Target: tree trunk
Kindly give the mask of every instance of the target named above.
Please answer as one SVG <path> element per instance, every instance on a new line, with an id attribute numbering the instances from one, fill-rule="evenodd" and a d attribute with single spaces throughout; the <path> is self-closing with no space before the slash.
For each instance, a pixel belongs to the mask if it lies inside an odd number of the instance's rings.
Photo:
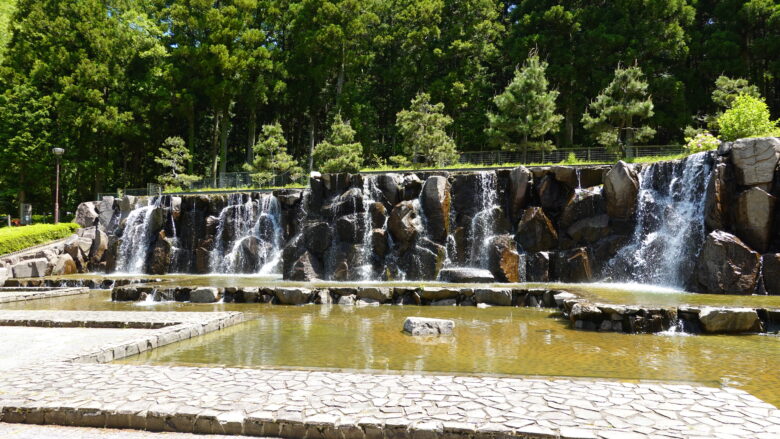
<path id="1" fill-rule="evenodd" d="M 528 163 L 527 159 L 528 141 L 528 137 L 526 134 L 523 138 L 522 142 L 523 160 L 523 164 L 527 164 Z"/>
<path id="2" fill-rule="evenodd" d="M 221 127 L 220 134 L 220 161 L 219 165 L 220 173 L 226 173 L 227 155 L 227 146 L 229 134 L 232 124 L 228 117 L 223 122 Z"/>
<path id="3" fill-rule="evenodd" d="M 194 103 L 189 105 L 187 112 L 187 127 L 188 131 L 187 135 L 188 139 L 187 142 L 192 159 L 188 165 L 188 173 L 192 175 L 194 171 L 196 148 L 197 139 L 196 141 L 195 118 L 195 108 Z"/>
<path id="4" fill-rule="evenodd" d="M 565 116 L 564 139 L 564 146 L 569 147 L 573 145 L 574 123 L 574 118 L 575 118 L 573 106 L 569 103 L 565 111 Z"/>
<path id="5" fill-rule="evenodd" d="M 210 152 L 212 186 L 216 188 L 217 182 L 217 177 L 219 157 L 218 152 L 220 128 L 220 124 L 222 117 L 222 110 L 220 109 L 215 111 L 214 118 L 213 133 Z"/>
<path id="6" fill-rule="evenodd" d="M 19 205 L 18 208 L 20 222 L 23 217 L 23 205 L 26 201 L 25 182 L 24 175 L 22 174 L 19 179 L 19 186 L 20 188 L 18 192 L 18 201 Z"/>
<path id="7" fill-rule="evenodd" d="M 340 99 L 342 92 L 345 79 L 346 51 L 345 45 L 346 44 L 342 43 L 341 59 L 340 68 L 337 80 L 336 95 L 336 101 L 337 109 L 340 109 Z"/>
<path id="8" fill-rule="evenodd" d="M 257 127 L 256 114 L 256 109 L 254 105 L 251 105 L 249 117 L 248 128 L 248 136 L 247 141 L 245 162 L 250 165 L 253 161 L 254 152 L 253 149 L 256 142 L 256 131 Z"/>
<path id="9" fill-rule="evenodd" d="M 309 157 L 309 166 L 308 166 L 310 175 L 313 170 L 313 153 L 315 145 L 315 124 L 314 119 L 315 118 L 311 117 L 310 122 L 310 134 Z"/>

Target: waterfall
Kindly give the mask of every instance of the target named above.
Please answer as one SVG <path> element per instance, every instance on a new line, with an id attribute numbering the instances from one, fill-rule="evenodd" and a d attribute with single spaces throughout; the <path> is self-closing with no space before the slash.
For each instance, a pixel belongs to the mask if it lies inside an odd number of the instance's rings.
<path id="1" fill-rule="evenodd" d="M 636 214 L 637 221 L 629 243 L 618 252 L 607 265 L 607 273 L 617 280 L 627 280 L 679 288 L 684 288 L 693 271 L 696 256 L 706 237 L 703 212 L 704 208 L 706 186 L 712 167 L 707 153 L 697 153 L 679 161 L 654 163 L 641 171 Z"/>
<path id="2" fill-rule="evenodd" d="M 280 220 L 281 210 L 277 199 L 271 195 L 263 195 L 258 202 L 243 194 L 231 194 L 228 200 L 228 205 L 220 212 L 214 246 L 210 256 L 209 265 L 212 273 L 254 273 L 267 274 L 275 271 L 280 258 L 283 233 Z"/>
<path id="3" fill-rule="evenodd" d="M 479 209 L 472 219 L 470 227 L 470 233 L 471 251 L 468 260 L 469 267 L 487 268 L 490 242 L 495 233 L 495 211 L 498 207 L 497 196 L 497 180 L 495 172 L 478 172 L 479 191 L 477 203 Z"/>
<path id="4" fill-rule="evenodd" d="M 126 220 L 124 231 L 122 235 L 121 242 L 117 257 L 117 267 L 116 271 L 125 273 L 140 274 L 144 273 L 145 264 L 150 247 L 154 237 L 150 225 L 152 223 L 154 215 L 160 205 L 160 198 L 156 197 L 147 204 L 149 205 L 132 210 Z"/>
<path id="5" fill-rule="evenodd" d="M 363 230 L 362 245 L 360 257 L 360 264 L 358 269 L 360 280 L 366 281 L 374 279 L 373 266 L 373 246 L 372 242 L 373 224 L 371 209 L 372 204 L 376 202 L 379 190 L 376 188 L 374 176 L 364 176 L 363 183 L 362 197 L 364 210 L 363 219 Z"/>

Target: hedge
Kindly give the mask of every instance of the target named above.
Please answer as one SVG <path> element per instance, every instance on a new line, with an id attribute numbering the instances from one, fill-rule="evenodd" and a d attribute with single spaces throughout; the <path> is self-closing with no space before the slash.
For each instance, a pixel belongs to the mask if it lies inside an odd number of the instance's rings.
<path id="1" fill-rule="evenodd" d="M 30 247 L 66 237 L 72 234 L 80 226 L 74 223 L 61 223 L 56 225 L 52 224 L 39 224 L 20 227 L 7 227 L 0 229 L 0 255 L 15 252 Z"/>

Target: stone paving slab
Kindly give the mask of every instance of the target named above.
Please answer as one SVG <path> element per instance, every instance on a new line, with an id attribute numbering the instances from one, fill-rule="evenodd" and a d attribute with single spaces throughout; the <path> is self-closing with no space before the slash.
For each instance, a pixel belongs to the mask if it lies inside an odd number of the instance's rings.
<path id="1" fill-rule="evenodd" d="M 44 425 L 12 424 L 0 423 L 0 436 L 4 439 L 241 439 L 241 436 L 211 435 L 197 435 L 184 433 L 148 432 L 135 430 L 117 429 L 107 429 L 76 427 L 48 426 Z"/>
<path id="2" fill-rule="evenodd" d="M 0 288 L 0 303 L 4 303 L 42 299 L 74 295 L 85 294 L 89 293 L 89 289 L 85 287 L 67 287 L 65 288 L 26 288 L 22 289 L 18 288 Z"/>
<path id="3" fill-rule="evenodd" d="M 62 362 L 0 375 L 0 422 L 127 428 L 191 433 L 320 438 L 438 437 L 459 438 L 529 437 L 600 438 L 661 437 L 780 438 L 780 410 L 740 390 L 731 388 L 712 388 L 678 384 L 632 383 L 578 379 L 547 379 L 346 373 L 339 372 L 80 364 Z"/>

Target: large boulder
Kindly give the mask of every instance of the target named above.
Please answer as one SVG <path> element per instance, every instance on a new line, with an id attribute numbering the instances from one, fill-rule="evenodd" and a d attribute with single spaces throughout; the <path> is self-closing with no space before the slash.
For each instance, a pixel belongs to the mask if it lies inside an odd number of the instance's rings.
<path id="1" fill-rule="evenodd" d="M 450 186 L 446 178 L 441 176 L 432 176 L 427 179 L 422 189 L 421 200 L 421 204 L 426 220 L 426 226 L 429 237 L 433 240 L 440 243 L 446 242 L 449 231 L 450 201 L 451 203 L 450 190 Z"/>
<path id="2" fill-rule="evenodd" d="M 609 235 L 610 233 L 609 220 L 609 216 L 605 214 L 600 215 L 580 220 L 568 227 L 567 232 L 571 239 L 578 243 L 593 243 Z"/>
<path id="3" fill-rule="evenodd" d="M 118 212 L 114 210 L 115 200 L 114 196 L 104 196 L 102 200 L 98 204 L 96 209 L 98 213 L 98 220 L 100 225 L 103 230 L 112 230 L 115 226 Z"/>
<path id="4" fill-rule="evenodd" d="M 512 292 L 510 289 L 498 288 L 478 288 L 474 290 L 474 295 L 475 299 L 478 304 L 485 304 L 499 306 L 512 306 Z"/>
<path id="5" fill-rule="evenodd" d="M 89 260 L 91 265 L 95 266 L 104 260 L 104 256 L 108 247 L 108 235 L 101 230 L 97 230 L 91 246 L 89 252 Z"/>
<path id="6" fill-rule="evenodd" d="M 332 235 L 330 227 L 326 222 L 316 222 L 305 226 L 303 233 L 303 240 L 307 249 L 318 255 L 323 255 L 330 246 L 331 245 Z"/>
<path id="7" fill-rule="evenodd" d="M 517 246 L 514 238 L 510 235 L 499 235 L 492 238 L 488 248 L 488 266 L 491 272 L 498 281 L 505 282 L 520 282 L 520 265 L 520 256 L 517 251 Z"/>
<path id="8" fill-rule="evenodd" d="M 371 247 L 374 254 L 381 258 L 383 258 L 387 255 L 389 248 L 388 246 L 387 233 L 384 229 L 378 228 L 372 230 L 371 235 Z"/>
<path id="9" fill-rule="evenodd" d="M 173 246 L 170 240 L 165 237 L 164 232 L 160 232 L 152 249 L 148 263 L 147 272 L 150 274 L 160 275 L 167 274 L 169 270 L 173 254 Z"/>
<path id="10" fill-rule="evenodd" d="M 305 251 L 295 260 L 285 278 L 290 280 L 303 281 L 310 281 L 323 278 L 323 269 L 322 264 L 318 258 L 309 251 Z"/>
<path id="11" fill-rule="evenodd" d="M 312 295 L 312 291 L 304 288 L 286 288 L 278 287 L 274 289 L 275 295 L 280 304 L 287 305 L 300 305 L 308 303 Z"/>
<path id="12" fill-rule="evenodd" d="M 454 283 L 490 283 L 495 282 L 495 278 L 490 270 L 473 268 L 454 267 L 452 268 L 444 268 L 439 273 L 439 279 L 441 282 Z"/>
<path id="13" fill-rule="evenodd" d="M 551 260 L 551 254 L 547 252 L 526 253 L 526 258 L 527 264 L 526 266 L 527 282 L 546 282 L 550 281 L 550 274 L 552 265 Z"/>
<path id="14" fill-rule="evenodd" d="M 525 166 L 520 166 L 511 170 L 509 178 L 508 207 L 510 220 L 514 225 L 518 222 L 531 196 L 532 174 Z"/>
<path id="15" fill-rule="evenodd" d="M 566 205 L 559 220 L 559 229 L 565 230 L 575 223 L 579 221 L 606 213 L 606 208 L 603 195 L 597 187 L 577 192 L 569 201 Z"/>
<path id="16" fill-rule="evenodd" d="M 83 228 L 91 227 L 95 225 L 98 221 L 99 217 L 96 207 L 95 202 L 85 202 L 78 205 L 74 222 L 78 224 Z"/>
<path id="17" fill-rule="evenodd" d="M 452 335 L 454 327 L 454 321 L 450 320 L 415 317 L 407 317 L 403 327 L 404 332 L 414 336 L 427 336 Z"/>
<path id="18" fill-rule="evenodd" d="M 723 231 L 712 231 L 708 236 L 697 260 L 695 278 L 703 292 L 717 294 L 753 294 L 756 290 L 760 265 L 759 254 L 753 251 L 735 236 Z"/>
<path id="19" fill-rule="evenodd" d="M 730 224 L 730 220 L 729 209 L 732 204 L 735 188 L 732 169 L 724 163 L 720 163 L 715 166 L 712 172 L 706 188 L 704 217 L 706 226 L 710 230 L 726 229 Z"/>
<path id="20" fill-rule="evenodd" d="M 738 184 L 745 186 L 772 184 L 775 170 L 777 166 L 780 155 L 780 138 L 770 137 L 766 138 L 754 138 L 740 139 L 732 143 L 731 148 L 731 160 L 735 167 L 735 171 Z"/>
<path id="21" fill-rule="evenodd" d="M 387 209 L 383 203 L 379 202 L 375 202 L 369 205 L 369 213 L 371 221 L 371 228 L 383 228 L 385 224 L 387 219 L 388 213 Z"/>
<path id="22" fill-rule="evenodd" d="M 131 211 L 135 209 L 136 203 L 136 197 L 128 195 L 124 195 L 119 201 L 120 219 L 124 219 L 128 217 Z"/>
<path id="23" fill-rule="evenodd" d="M 705 333 L 733 333 L 756 332 L 761 332 L 763 328 L 757 312 L 753 309 L 745 308 L 703 308 L 699 314 L 699 320 Z"/>
<path id="24" fill-rule="evenodd" d="M 13 265 L 12 270 L 14 278 L 20 278 L 43 277 L 50 274 L 50 268 L 48 260 L 45 258 L 41 258 L 37 259 L 32 259 L 23 261 Z"/>
<path id="25" fill-rule="evenodd" d="M 212 303 L 217 301 L 219 296 L 219 291 L 217 288 L 209 287 L 203 287 L 194 289 L 190 293 L 190 302 L 195 303 Z"/>
<path id="26" fill-rule="evenodd" d="M 2 266 L 2 264 L 0 264 L 0 287 L 4 286 L 4 285 L 6 281 L 12 274 L 7 267 Z"/>
<path id="27" fill-rule="evenodd" d="M 353 214 L 340 217 L 336 220 L 336 229 L 338 237 L 341 242 L 354 244 L 363 243 L 366 229 L 365 219 L 364 214 Z"/>
<path id="28" fill-rule="evenodd" d="M 765 191 L 757 187 L 753 187 L 739 194 L 737 198 L 737 203 L 735 227 L 738 236 L 751 247 L 760 252 L 766 251 L 770 239 L 772 228 L 772 223 L 776 202 L 776 198 Z"/>
<path id="29" fill-rule="evenodd" d="M 365 207 L 363 203 L 363 197 L 362 188 L 352 187 L 339 196 L 334 199 L 332 203 L 324 208 L 323 211 L 326 217 L 332 218 L 336 218 L 344 215 L 348 215 L 356 213 L 361 213 L 365 211 Z"/>
<path id="30" fill-rule="evenodd" d="M 630 219 L 635 212 L 639 186 L 639 182 L 636 174 L 631 166 L 620 160 L 604 177 L 604 196 L 606 203 L 606 210 L 610 217 L 618 219 Z"/>
<path id="31" fill-rule="evenodd" d="M 76 264 L 72 257 L 68 253 L 64 253 L 57 256 L 53 264 L 51 275 L 56 276 L 68 275 L 78 273 L 78 269 Z"/>
<path id="32" fill-rule="evenodd" d="M 388 222 L 388 227 L 394 242 L 398 245 L 402 253 L 408 250 L 420 231 L 422 227 L 420 219 L 412 201 L 405 201 L 396 205 L 391 212 Z"/>
<path id="33" fill-rule="evenodd" d="M 589 255 L 586 248 L 579 248 L 568 251 L 558 252 L 554 265 L 554 276 L 556 280 L 564 282 L 580 283 L 581 282 L 589 282 L 593 276 Z"/>
<path id="34" fill-rule="evenodd" d="M 558 216 L 574 194 L 574 187 L 569 186 L 567 183 L 558 181 L 554 173 L 548 172 L 543 176 L 535 186 L 540 205 L 546 213 L 554 217 Z"/>
<path id="35" fill-rule="evenodd" d="M 557 246 L 558 240 L 558 235 L 552 223 L 541 208 L 537 207 L 530 207 L 525 210 L 519 223 L 516 235 L 516 240 L 521 245 L 523 252 L 535 252 L 553 249 Z"/>
<path id="36" fill-rule="evenodd" d="M 406 275 L 406 280 L 435 280 L 443 266 L 446 256 L 446 248 L 442 245 L 433 242 L 427 239 L 420 239 L 414 248 L 401 255 L 398 261 L 398 266 Z"/>
<path id="37" fill-rule="evenodd" d="M 767 293 L 773 295 L 780 295 L 780 253 L 775 254 L 766 254 L 762 256 L 762 270 L 764 286 Z"/>
<path id="38" fill-rule="evenodd" d="M 413 174 L 406 174 L 403 178 L 403 187 L 402 200 L 412 200 L 417 199 L 422 189 L 423 182 L 417 175 Z"/>
<path id="39" fill-rule="evenodd" d="M 393 292 L 392 288 L 388 287 L 362 287 L 357 290 L 357 297 L 360 299 L 366 299 L 376 301 L 383 303 L 391 301 L 393 296 Z"/>
<path id="40" fill-rule="evenodd" d="M 397 174 L 390 173 L 388 174 L 381 174 L 374 177 L 374 182 L 376 189 L 378 189 L 384 199 L 379 201 L 383 202 L 390 206 L 393 206 L 402 200 L 402 191 L 403 177 Z"/>

